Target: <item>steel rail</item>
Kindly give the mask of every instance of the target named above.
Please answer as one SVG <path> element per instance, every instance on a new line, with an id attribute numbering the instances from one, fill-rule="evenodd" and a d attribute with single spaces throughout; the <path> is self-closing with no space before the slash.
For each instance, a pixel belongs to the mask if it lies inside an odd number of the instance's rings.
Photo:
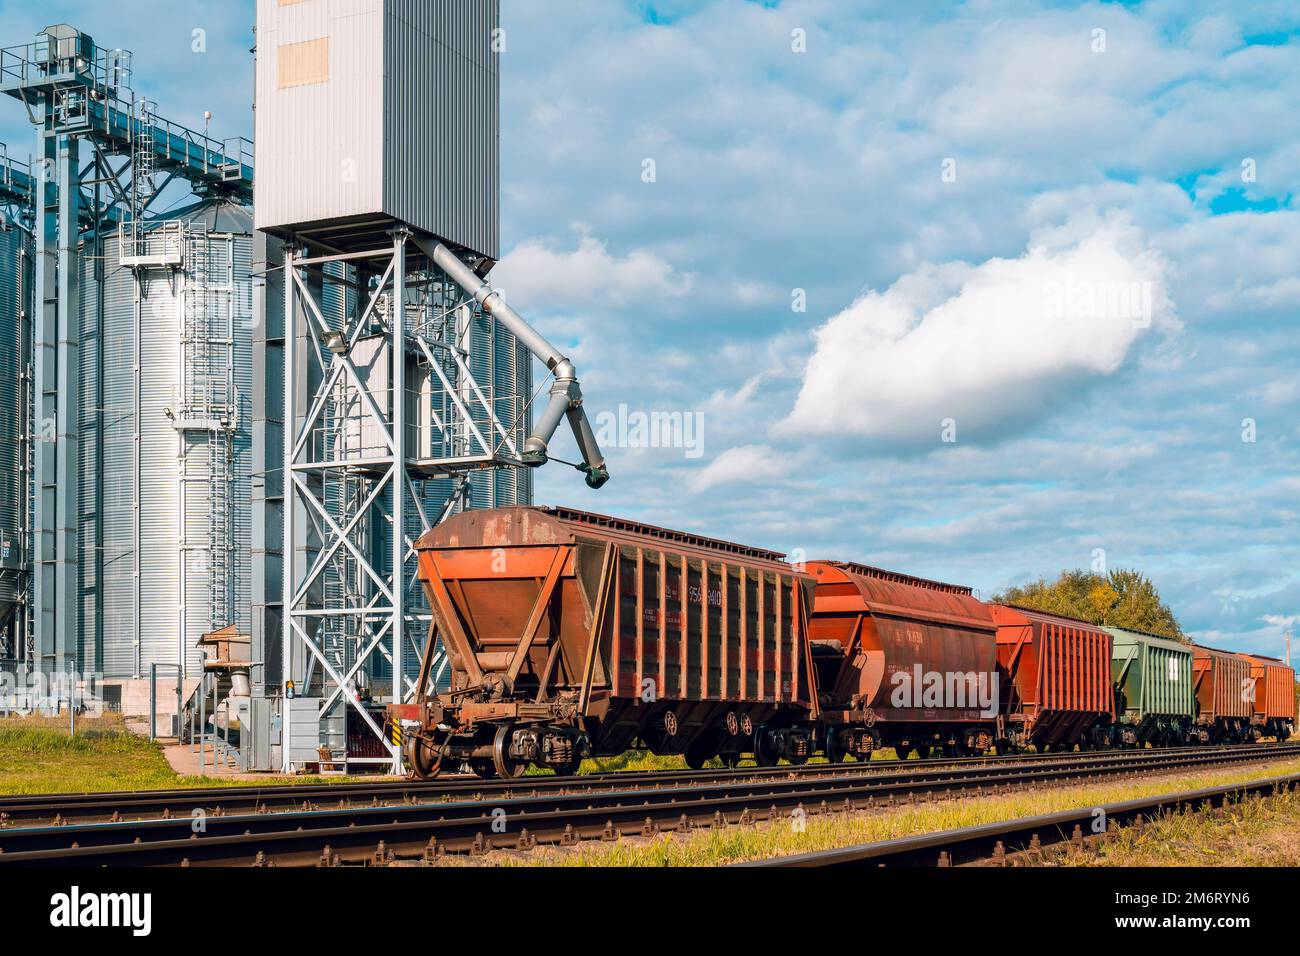
<path id="1" fill-rule="evenodd" d="M 197 810 L 213 815 L 314 808 L 323 802 L 355 804 L 359 801 L 402 804 L 462 795 L 478 795 L 485 799 L 518 793 L 522 789 L 532 792 L 592 792 L 616 787 L 679 786 L 709 782 L 728 782 L 795 775 L 829 775 L 866 773 L 910 776 L 946 768 L 1041 764 L 1084 766 L 1117 754 L 1175 755 L 1239 749 L 1231 746 L 1216 748 L 1182 748 L 1154 751 L 1096 751 L 898 761 L 890 760 L 705 770 L 621 771 L 566 777 L 538 774 L 510 780 L 485 780 L 470 776 L 430 781 L 398 780 L 355 783 L 240 786 L 92 793 L 0 796 L 0 832 L 9 827 L 100 822 L 122 822 L 190 816 Z"/>
<path id="2" fill-rule="evenodd" d="M 586 793 L 572 793 L 401 805 L 54 827 L 0 830 L 0 867 L 28 865 L 183 865 L 379 863 L 432 857 L 441 852 L 513 848 L 528 849 L 540 842 L 575 843 L 582 839 L 615 839 L 623 832 L 655 833 L 659 830 L 749 823 L 802 811 L 809 814 L 875 808 L 948 794 L 999 792 L 1021 787 L 1292 756 L 1300 747 L 1201 751 L 1194 753 L 1120 752 L 1081 768 L 1044 765 L 953 768 L 906 780 L 873 774 L 814 776 L 799 774 L 756 780 Z"/>
<path id="3" fill-rule="evenodd" d="M 1263 796 L 1300 787 L 1300 773 L 1114 803 L 846 847 L 735 864 L 739 867 L 809 867 L 950 866 L 977 863 L 1009 866 L 1017 857 L 1031 864 L 1047 859 L 1061 843 L 1081 847 L 1109 837 L 1118 827 L 1142 822 L 1161 814 L 1221 806 L 1248 796 Z M 1092 833 L 1097 820 L 1105 822 L 1103 833 Z"/>

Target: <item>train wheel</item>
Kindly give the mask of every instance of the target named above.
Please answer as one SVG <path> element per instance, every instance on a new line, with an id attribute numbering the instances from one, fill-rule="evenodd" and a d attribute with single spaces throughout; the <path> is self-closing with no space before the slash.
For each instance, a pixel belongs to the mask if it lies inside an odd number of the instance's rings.
<path id="1" fill-rule="evenodd" d="M 697 771 L 703 768 L 704 766 L 714 755 L 709 748 L 692 746 L 688 746 L 683 754 L 683 758 L 688 768 Z"/>
<path id="2" fill-rule="evenodd" d="M 517 760 L 510 755 L 509 750 L 514 728 L 509 725 L 502 725 L 498 730 L 494 739 L 492 764 L 498 777 L 505 779 L 513 779 L 522 776 L 527 768 L 526 761 Z"/>
<path id="3" fill-rule="evenodd" d="M 494 779 L 497 775 L 493 762 L 489 760 L 471 760 L 469 763 L 474 774 L 482 779 Z"/>
<path id="4" fill-rule="evenodd" d="M 926 760 L 931 758 L 933 749 L 930 745 L 916 745 L 915 748 L 918 760 Z"/>
<path id="5" fill-rule="evenodd" d="M 773 767 L 779 763 L 779 756 L 765 740 L 766 734 L 761 727 L 755 734 L 754 747 L 754 755 L 756 764 L 761 767 Z"/>
<path id="6" fill-rule="evenodd" d="M 426 739 L 413 734 L 407 738 L 405 749 L 407 763 L 416 779 L 429 780 L 435 778 L 441 770 L 442 756 Z"/>
<path id="7" fill-rule="evenodd" d="M 734 768 L 738 766 L 742 758 L 741 754 L 737 752 L 723 752 L 719 757 L 724 766 L 728 768 Z"/>
<path id="8" fill-rule="evenodd" d="M 901 761 L 907 759 L 911 749 L 910 745 L 902 744 L 896 744 L 894 747 L 897 759 Z M 917 747 L 918 757 L 921 753 L 921 748 Z M 922 756 L 920 759 L 924 759 Z"/>

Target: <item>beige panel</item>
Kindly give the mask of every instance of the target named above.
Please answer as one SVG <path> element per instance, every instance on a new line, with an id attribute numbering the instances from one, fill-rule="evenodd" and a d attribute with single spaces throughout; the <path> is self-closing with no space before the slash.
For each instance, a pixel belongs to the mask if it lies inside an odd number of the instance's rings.
<path id="1" fill-rule="evenodd" d="M 278 6 L 286 6 L 295 4 L 305 2 L 305 0 L 278 0 Z"/>
<path id="2" fill-rule="evenodd" d="M 327 82 L 329 78 L 329 37 L 323 37 L 315 40 L 281 45 L 278 49 L 278 85 L 280 89 L 318 84 Z"/>

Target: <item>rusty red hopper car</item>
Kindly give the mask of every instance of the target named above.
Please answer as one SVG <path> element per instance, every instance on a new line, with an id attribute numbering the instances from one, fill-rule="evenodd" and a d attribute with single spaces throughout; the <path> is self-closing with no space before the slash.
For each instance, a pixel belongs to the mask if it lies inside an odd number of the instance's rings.
<path id="1" fill-rule="evenodd" d="M 1296 682 L 1294 669 L 1280 660 L 1256 655 L 1240 654 L 1251 666 L 1251 697 L 1252 710 L 1250 735 L 1253 740 L 1270 735 L 1282 741 L 1288 739 L 1294 731 L 1296 718 Z"/>
<path id="2" fill-rule="evenodd" d="M 998 657 L 1003 676 L 1002 703 L 1007 739 L 1016 750 L 1032 744 L 1042 749 L 1100 746 L 1109 742 L 1114 706 L 1112 671 L 1113 638 L 1108 632 L 1081 620 L 1013 606 L 990 604 L 990 610 L 997 627 Z"/>
<path id="3" fill-rule="evenodd" d="M 865 756 L 876 746 L 893 746 L 902 756 L 915 750 L 923 759 L 936 747 L 954 755 L 986 749 L 994 741 L 997 705 L 995 627 L 987 607 L 973 596 L 971 589 L 846 562 L 816 561 L 807 566 L 817 585 L 811 628 L 820 699 L 825 718 L 827 755 L 834 761 L 847 753 Z"/>
<path id="4" fill-rule="evenodd" d="M 1243 741 L 1247 738 L 1252 710 L 1250 699 L 1252 688 L 1250 663 L 1237 654 L 1193 644 L 1193 681 L 1197 698 L 1198 712 L 1193 740 L 1203 743 L 1227 743 Z"/>
<path id="5" fill-rule="evenodd" d="M 662 754 L 683 754 L 693 767 L 718 754 L 728 763 L 751 751 L 763 762 L 806 760 L 814 748 L 810 723 L 818 707 L 811 690 L 807 633 L 814 583 L 768 551 L 571 509 L 514 507 L 458 514 L 424 535 L 417 544 L 419 572 L 433 611 L 433 637 L 446 646 L 452 686 L 443 694 L 429 686 L 435 640 L 428 641 L 415 703 L 391 707 L 391 718 L 404 724 L 407 758 L 417 775 L 431 776 L 449 762 L 466 761 L 481 775 L 518 776 L 530 763 L 572 773 L 583 755 L 616 754 L 637 745 Z"/>

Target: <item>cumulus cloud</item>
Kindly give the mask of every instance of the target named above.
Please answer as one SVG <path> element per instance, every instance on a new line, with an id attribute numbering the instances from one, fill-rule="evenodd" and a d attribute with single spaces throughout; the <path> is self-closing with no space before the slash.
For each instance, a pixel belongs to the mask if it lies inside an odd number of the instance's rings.
<path id="1" fill-rule="evenodd" d="M 515 247 L 493 271 L 493 281 L 506 289 L 512 301 L 559 307 L 582 305 L 623 305 L 643 299 L 666 298 L 680 299 L 689 294 L 694 284 L 694 274 L 677 272 L 667 260 L 646 249 L 636 249 L 623 256 L 611 254 L 603 242 L 591 236 L 583 236 L 573 250 L 559 251 L 539 239 L 527 241 Z"/>
<path id="2" fill-rule="evenodd" d="M 886 292 L 869 291 L 819 328 L 794 409 L 777 427 L 778 435 L 847 434 L 899 443 L 937 443 L 944 419 L 955 420 L 959 438 L 988 436 L 1057 407 L 1069 399 L 1076 385 L 1117 372 L 1141 335 L 1151 327 L 1176 327 L 1166 289 L 1166 264 L 1161 256 L 1129 222 L 1114 219 L 1035 233 L 1025 253 L 1016 259 L 994 258 L 974 267 L 959 263 L 925 267 L 898 280 Z"/>
<path id="3" fill-rule="evenodd" d="M 720 486 L 765 480 L 779 477 L 787 473 L 789 466 L 789 459 L 767 445 L 755 444 L 729 448 L 716 457 L 712 462 L 693 476 L 691 480 L 691 491 L 698 492 Z"/>

